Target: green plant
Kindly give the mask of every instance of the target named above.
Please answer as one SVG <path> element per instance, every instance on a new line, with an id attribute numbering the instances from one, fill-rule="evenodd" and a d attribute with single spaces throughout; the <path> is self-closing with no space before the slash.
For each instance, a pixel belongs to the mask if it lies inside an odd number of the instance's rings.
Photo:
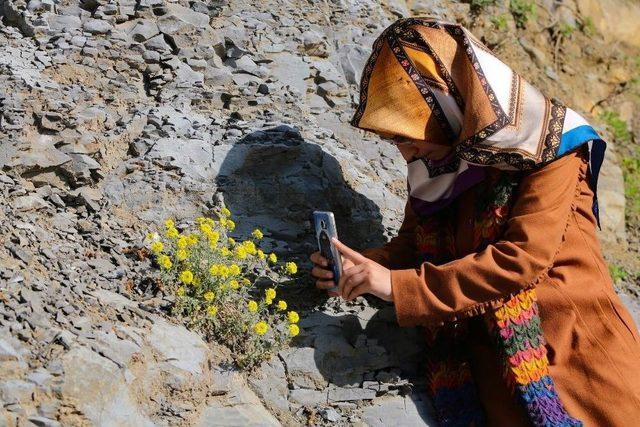
<path id="1" fill-rule="evenodd" d="M 614 264 L 610 264 L 612 265 L 609 265 L 609 272 L 614 283 L 615 284 L 616 284 L 620 281 L 622 281 L 627 280 L 630 276 L 628 272 L 622 267 Z"/>
<path id="2" fill-rule="evenodd" d="M 559 28 L 559 32 L 566 38 L 570 37 L 572 35 L 576 28 L 572 25 L 567 23 L 562 23 Z"/>
<path id="3" fill-rule="evenodd" d="M 499 16 L 494 16 L 491 20 L 495 27 L 500 31 L 504 31 L 506 30 L 508 25 L 507 20 L 507 16 L 505 15 L 497 15 Z"/>
<path id="4" fill-rule="evenodd" d="M 617 141 L 623 142 L 627 142 L 631 141 L 631 134 L 625 121 L 619 117 L 618 113 L 611 111 L 605 111 L 600 114 L 600 118 L 607 126 L 612 133 L 614 137 Z"/>
<path id="5" fill-rule="evenodd" d="M 529 20 L 536 18 L 537 14 L 537 10 L 536 6 L 534 2 L 530 0 L 510 0 L 510 10 L 515 20 L 517 28 L 524 28 Z"/>
<path id="6" fill-rule="evenodd" d="M 217 340 L 230 348 L 239 367 L 248 368 L 264 360 L 286 346 L 291 338 L 300 332 L 298 325 L 299 315 L 294 311 L 288 311 L 286 300 L 276 300 L 278 287 L 293 282 L 292 276 L 297 273 L 297 266 L 294 262 L 279 263 L 274 253 L 267 255 L 256 244 L 264 235 L 259 229 L 253 231 L 252 238 L 238 243 L 229 235 L 236 225 L 227 209 L 223 208 L 216 219 L 200 217 L 190 229 L 179 232 L 171 218 L 165 221 L 164 233 L 152 233 L 147 236 L 149 246 L 159 269 L 158 278 L 166 290 L 175 296 L 175 303 L 171 312 L 184 320 L 188 327 L 201 331 L 207 338 Z"/>
<path id="7" fill-rule="evenodd" d="M 581 31 L 587 36 L 591 36 L 595 35 L 597 31 L 594 23 L 591 17 L 586 17 L 582 19 L 580 26 Z"/>

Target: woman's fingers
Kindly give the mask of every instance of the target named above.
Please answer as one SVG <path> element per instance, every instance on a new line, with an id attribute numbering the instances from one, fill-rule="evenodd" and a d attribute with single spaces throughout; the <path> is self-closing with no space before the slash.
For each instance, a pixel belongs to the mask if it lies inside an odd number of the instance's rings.
<path id="1" fill-rule="evenodd" d="M 365 281 L 357 286 L 353 287 L 350 291 L 345 300 L 350 301 L 370 291 L 368 284 Z"/>
<path id="2" fill-rule="evenodd" d="M 342 296 L 346 295 L 344 290 L 347 283 L 351 283 L 352 277 L 363 271 L 367 264 L 359 264 L 342 271 L 344 272 L 340 278 L 338 286 L 339 286 L 339 292 Z"/>
<path id="3" fill-rule="evenodd" d="M 333 272 L 330 270 L 316 266 L 311 270 L 311 275 L 314 277 L 321 279 L 329 279 L 333 278 Z"/>
<path id="4" fill-rule="evenodd" d="M 310 259 L 313 263 L 324 267 L 328 266 L 328 260 L 321 255 L 319 251 L 317 251 L 312 254 L 311 253 Z"/>
<path id="5" fill-rule="evenodd" d="M 366 271 L 362 271 L 356 274 L 355 274 L 348 279 L 345 283 L 341 294 L 346 301 L 352 299 L 350 296 L 355 289 L 364 286 L 367 275 Z"/>
<path id="6" fill-rule="evenodd" d="M 323 290 L 327 290 L 335 287 L 335 283 L 331 280 L 317 280 L 316 283 L 316 287 L 319 289 Z"/>
<path id="7" fill-rule="evenodd" d="M 336 237 L 331 239 L 333 243 L 342 255 L 346 258 L 350 260 L 355 264 L 359 264 L 364 263 L 368 261 L 368 259 L 358 252 L 341 243 Z"/>

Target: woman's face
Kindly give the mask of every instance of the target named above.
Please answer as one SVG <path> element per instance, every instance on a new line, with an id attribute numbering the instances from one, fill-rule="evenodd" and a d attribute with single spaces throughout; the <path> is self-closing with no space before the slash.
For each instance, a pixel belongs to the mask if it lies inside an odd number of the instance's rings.
<path id="1" fill-rule="evenodd" d="M 398 148 L 406 161 L 410 161 L 419 158 L 428 158 L 426 159 L 437 161 L 442 159 L 452 152 L 452 147 L 448 145 L 437 144 L 423 140 L 417 140 L 404 137 L 380 135 L 385 139 L 390 139 Z"/>

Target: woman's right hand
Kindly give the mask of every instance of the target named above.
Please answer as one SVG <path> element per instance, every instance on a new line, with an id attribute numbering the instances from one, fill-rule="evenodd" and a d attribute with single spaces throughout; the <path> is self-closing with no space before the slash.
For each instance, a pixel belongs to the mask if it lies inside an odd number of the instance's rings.
<path id="1" fill-rule="evenodd" d="M 328 268 L 328 260 L 322 256 L 319 251 L 312 253 L 310 259 L 314 265 L 311 271 L 311 275 L 316 279 L 316 286 L 318 289 L 327 290 L 337 286 L 333 280 L 333 274 L 332 270 Z M 342 263 L 343 271 L 353 266 L 353 263 L 348 259 L 342 257 Z M 329 292 L 329 295 L 334 296 L 339 296 L 339 293 L 335 292 Z"/>

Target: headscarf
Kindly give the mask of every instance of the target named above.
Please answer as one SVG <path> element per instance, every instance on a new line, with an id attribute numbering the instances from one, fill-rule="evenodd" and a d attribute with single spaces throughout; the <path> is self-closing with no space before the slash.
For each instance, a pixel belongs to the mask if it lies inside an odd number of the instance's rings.
<path id="1" fill-rule="evenodd" d="M 424 258 L 445 263 L 450 255 L 451 228 L 446 210 L 459 195 L 487 179 L 496 180 L 487 184 L 476 226 L 483 232 L 473 238 L 477 252 L 497 240 L 503 231 L 518 183 L 508 171 L 529 171 L 551 162 L 583 146 L 588 147 L 591 185 L 595 193 L 598 173 L 604 156 L 605 144 L 591 126 L 578 114 L 558 101 L 545 96 L 497 58 L 464 27 L 432 19 L 409 18 L 400 20 L 388 27 L 376 41 L 362 75 L 359 104 L 352 120 L 353 126 L 383 134 L 447 145 L 452 146 L 452 153 L 440 161 L 418 158 L 408 160 L 409 201 L 417 216 L 424 219 L 417 235 Z M 583 424 L 569 415 L 563 407 L 549 373 L 545 342 L 541 327 L 535 289 L 527 288 L 519 293 L 508 295 L 481 315 L 494 336 L 497 352 L 501 356 L 507 378 L 523 405 L 531 423 L 536 426 L 578 426 Z M 464 349 L 466 321 L 443 325 L 429 337 L 430 350 L 427 356 L 430 394 L 440 424 L 448 426 L 480 426 L 485 422 Z M 486 174 L 486 166 L 506 171 L 498 176 Z M 597 218 L 597 202 L 594 196 L 594 212 Z"/>
<path id="2" fill-rule="evenodd" d="M 590 154 L 591 184 L 595 192 L 598 174 L 604 157 L 605 145 L 593 128 L 577 113 L 554 99 L 546 97 L 496 57 L 464 27 L 431 19 L 410 18 L 400 20 L 388 27 L 376 41 L 362 75 L 359 104 L 351 122 L 354 127 L 381 133 L 453 146 L 453 154 L 439 162 L 421 159 L 408 163 L 408 181 L 411 204 L 417 214 L 428 215 L 441 209 L 463 192 L 486 177 L 483 167 L 490 166 L 497 169 L 527 171 L 553 161 L 584 144 L 588 145 Z M 594 199 L 594 211 L 597 217 L 597 204 Z"/>

